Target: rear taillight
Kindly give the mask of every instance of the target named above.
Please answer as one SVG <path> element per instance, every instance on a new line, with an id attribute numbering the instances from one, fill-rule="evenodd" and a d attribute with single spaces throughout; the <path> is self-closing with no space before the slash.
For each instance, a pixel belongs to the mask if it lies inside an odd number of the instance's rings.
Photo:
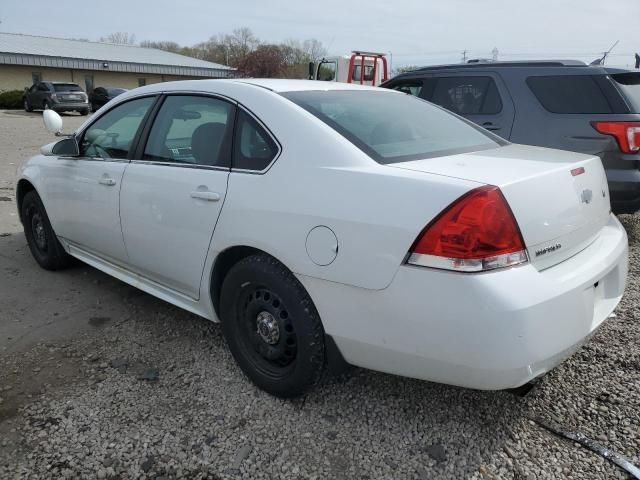
<path id="1" fill-rule="evenodd" d="M 414 243 L 410 251 L 408 264 L 465 272 L 477 272 L 512 266 L 526 262 L 528 258 L 520 230 L 508 204 L 497 186 L 485 186 L 473 190 L 464 195 L 450 205 L 423 230 Z"/>
<path id="2" fill-rule="evenodd" d="M 640 152 L 640 122 L 592 122 L 592 126 L 600 133 L 613 136 L 616 140 L 622 153 L 634 154 Z"/>

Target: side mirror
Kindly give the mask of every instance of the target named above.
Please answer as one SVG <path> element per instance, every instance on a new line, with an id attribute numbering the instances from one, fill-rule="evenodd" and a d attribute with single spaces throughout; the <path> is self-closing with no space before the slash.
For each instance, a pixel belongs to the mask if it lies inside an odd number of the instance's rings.
<path id="1" fill-rule="evenodd" d="M 308 76 L 310 80 L 314 80 L 315 74 L 315 66 L 314 62 L 309 62 L 308 67 Z"/>
<path id="2" fill-rule="evenodd" d="M 57 135 L 61 134 L 63 126 L 63 121 L 58 113 L 50 109 L 43 111 L 43 120 L 46 130 L 53 134 Z"/>

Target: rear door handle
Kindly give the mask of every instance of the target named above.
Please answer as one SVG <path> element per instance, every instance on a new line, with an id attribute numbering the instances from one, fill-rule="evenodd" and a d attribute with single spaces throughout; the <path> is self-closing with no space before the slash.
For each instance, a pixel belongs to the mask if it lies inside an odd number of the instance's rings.
<path id="1" fill-rule="evenodd" d="M 485 122 L 481 125 L 486 129 L 492 131 L 500 130 L 502 128 L 499 126 L 494 125 L 492 122 Z"/>
<path id="2" fill-rule="evenodd" d="M 190 196 L 196 199 L 200 199 L 208 201 L 216 202 L 220 200 L 220 194 L 216 192 L 199 190 L 191 192 Z"/>
<path id="3" fill-rule="evenodd" d="M 114 186 L 116 185 L 116 181 L 114 179 L 107 177 L 102 177 L 99 181 L 100 184 L 108 186 Z"/>

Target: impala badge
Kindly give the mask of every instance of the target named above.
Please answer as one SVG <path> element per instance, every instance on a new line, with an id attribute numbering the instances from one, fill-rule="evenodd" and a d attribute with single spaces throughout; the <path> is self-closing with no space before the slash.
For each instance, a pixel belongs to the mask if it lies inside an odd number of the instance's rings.
<path id="1" fill-rule="evenodd" d="M 536 257 L 544 255 L 548 253 L 554 252 L 563 247 L 560 243 L 556 243 L 558 244 L 548 246 L 535 251 L 535 255 Z"/>
<path id="2" fill-rule="evenodd" d="M 593 197 L 593 193 L 591 189 L 586 189 L 582 191 L 581 196 L 581 202 L 587 204 L 591 203 Z"/>

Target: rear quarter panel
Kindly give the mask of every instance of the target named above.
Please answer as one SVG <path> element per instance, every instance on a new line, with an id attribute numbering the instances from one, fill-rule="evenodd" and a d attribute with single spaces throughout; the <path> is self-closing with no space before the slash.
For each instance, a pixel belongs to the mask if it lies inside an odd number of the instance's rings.
<path id="1" fill-rule="evenodd" d="M 389 285 L 416 237 L 428 222 L 444 208 L 478 183 L 419 172 L 406 171 L 378 164 L 328 126 L 278 94 L 257 99 L 244 98 L 245 105 L 269 127 L 282 146 L 281 156 L 265 174 L 232 172 L 229 178 L 228 194 L 214 235 L 212 257 L 231 246 L 246 245 L 263 250 L 277 258 L 295 273 L 370 289 L 382 289 Z M 315 226 L 328 226 L 338 237 L 338 255 L 328 266 L 319 266 L 312 262 L 306 250 L 307 235 Z"/>

